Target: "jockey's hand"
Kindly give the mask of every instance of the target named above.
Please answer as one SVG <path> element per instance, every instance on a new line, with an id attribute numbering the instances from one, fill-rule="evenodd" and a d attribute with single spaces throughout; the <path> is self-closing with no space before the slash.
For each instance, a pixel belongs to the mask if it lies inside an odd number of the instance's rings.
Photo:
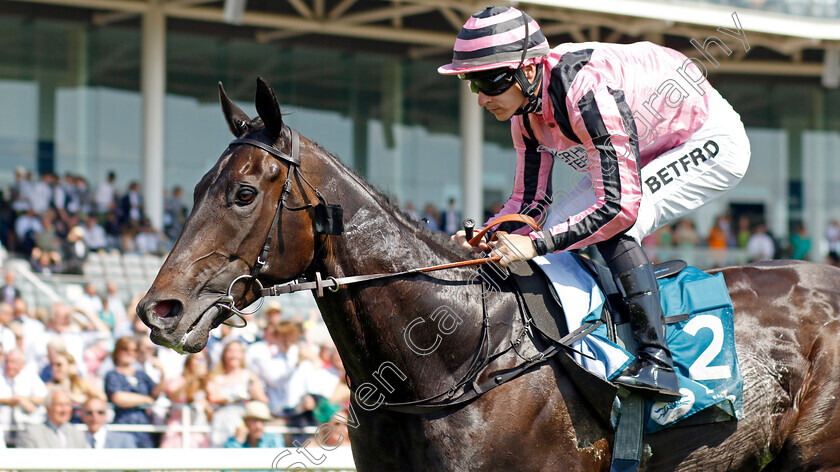
<path id="1" fill-rule="evenodd" d="M 491 251 L 491 247 L 487 243 L 482 240 L 477 246 L 471 246 L 466 238 L 466 234 L 464 230 L 461 230 L 451 236 L 450 240 L 457 245 L 470 250 L 474 252 L 484 252 L 488 253 Z"/>
<path id="2" fill-rule="evenodd" d="M 536 250 L 530 237 L 524 235 L 508 234 L 500 234 L 497 240 L 490 243 L 492 250 L 490 256 L 499 256 L 502 258 L 496 263 L 502 267 L 507 267 L 516 261 L 527 261 L 537 256 Z"/>

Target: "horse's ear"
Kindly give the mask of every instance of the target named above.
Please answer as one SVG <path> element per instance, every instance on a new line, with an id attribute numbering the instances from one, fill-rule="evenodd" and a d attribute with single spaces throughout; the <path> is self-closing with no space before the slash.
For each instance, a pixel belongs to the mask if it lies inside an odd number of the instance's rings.
<path id="1" fill-rule="evenodd" d="M 256 107 L 257 111 L 263 122 L 271 140 L 274 141 L 279 137 L 283 126 L 282 116 L 278 102 L 272 87 L 261 77 L 257 77 Z"/>
<path id="2" fill-rule="evenodd" d="M 248 130 L 248 123 L 251 121 L 247 114 L 240 109 L 227 95 L 223 87 L 222 82 L 219 82 L 219 93 L 220 101 L 225 119 L 232 133 L 238 138 L 244 135 Z"/>

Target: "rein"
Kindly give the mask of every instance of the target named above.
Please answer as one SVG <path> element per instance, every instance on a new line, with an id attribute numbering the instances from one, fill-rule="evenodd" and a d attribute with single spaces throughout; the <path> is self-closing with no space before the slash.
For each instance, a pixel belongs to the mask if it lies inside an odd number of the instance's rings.
<path id="1" fill-rule="evenodd" d="M 334 292 L 352 284 L 419 274 L 441 270 L 482 265 L 501 260 L 501 255 L 406 270 L 399 272 L 368 274 L 336 278 L 331 276 L 324 279 L 319 271 L 314 272 L 315 280 L 302 280 L 263 287 L 258 278 L 267 261 L 273 235 L 277 230 L 282 210 L 299 211 L 311 208 L 315 209 L 315 234 L 341 235 L 343 231 L 343 211 L 340 204 L 329 204 L 317 188 L 308 181 L 300 171 L 300 136 L 296 130 L 286 127 L 290 134 L 290 153 L 286 154 L 272 145 L 253 139 L 241 138 L 231 141 L 230 145 L 248 145 L 263 150 L 288 165 L 289 169 L 267 238 L 249 274 L 243 274 L 232 281 L 225 296 L 219 298 L 214 304 L 240 318 L 242 325 L 229 324 L 235 327 L 244 327 L 247 323 L 244 316 L 255 313 L 261 306 L 263 297 L 292 293 L 305 290 L 313 290 L 319 298 L 324 296 L 324 289 Z M 521 334 L 508 347 L 490 354 L 490 322 L 487 311 L 485 295 L 485 281 L 481 279 L 483 315 L 479 345 L 463 377 L 445 392 L 419 400 L 398 403 L 384 402 L 382 407 L 397 412 L 415 414 L 426 414 L 468 403 L 490 390 L 523 374 L 536 365 L 540 364 L 559 352 L 562 346 L 554 344 L 514 367 L 479 384 L 478 380 L 487 367 L 504 354 L 519 347 L 526 331 L 530 330 L 530 323 L 526 316 Z M 256 284 L 259 291 L 260 305 L 249 313 L 237 308 L 233 292 L 234 287 L 240 280 L 249 281 L 251 285 Z M 310 203 L 297 207 L 289 207 L 286 202 L 290 194 L 294 174 L 304 181 L 315 193 L 320 203 L 314 206 Z M 530 216 L 514 214 L 499 217 L 490 222 L 468 242 L 475 247 L 493 227 L 506 222 L 515 221 L 527 224 L 536 230 L 541 228 Z M 563 338 L 565 347 L 589 333 L 594 327 L 586 325 Z M 504 232 L 496 232 L 490 240 L 496 240 Z M 521 295 L 517 293 L 517 299 L 522 313 Z"/>

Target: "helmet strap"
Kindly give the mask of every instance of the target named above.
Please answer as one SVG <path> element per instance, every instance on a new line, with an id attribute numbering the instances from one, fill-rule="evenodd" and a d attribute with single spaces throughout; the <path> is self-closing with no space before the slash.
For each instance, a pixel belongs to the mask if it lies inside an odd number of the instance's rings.
<path id="1" fill-rule="evenodd" d="M 513 115 L 518 115 L 538 112 L 541 108 L 541 83 L 543 68 L 542 61 L 536 65 L 536 71 L 533 83 L 528 80 L 522 67 L 518 68 L 514 73 L 513 77 L 519 85 L 522 90 L 524 96 L 528 99 L 528 103 L 516 111 Z"/>

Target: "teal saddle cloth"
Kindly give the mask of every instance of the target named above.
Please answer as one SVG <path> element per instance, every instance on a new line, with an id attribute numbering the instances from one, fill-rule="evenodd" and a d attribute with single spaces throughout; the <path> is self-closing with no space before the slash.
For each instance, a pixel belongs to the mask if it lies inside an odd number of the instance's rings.
<path id="1" fill-rule="evenodd" d="M 662 307 L 666 318 L 670 320 L 666 327 L 666 339 L 674 360 L 674 365 L 679 377 L 681 398 L 672 402 L 659 402 L 647 401 L 645 407 L 645 434 L 676 425 L 714 422 L 743 418 L 742 397 L 742 382 L 735 345 L 733 311 L 732 303 L 722 274 L 710 275 L 694 267 L 688 267 L 675 276 L 659 280 Z M 537 263 L 548 276 L 565 311 L 570 332 L 582 324 L 600 319 L 606 299 L 591 274 L 577 256 L 566 253 L 562 256 L 552 257 Z M 579 364 L 602 379 L 613 380 L 633 359 L 633 355 L 611 340 L 605 324 L 572 346 L 594 359 L 574 355 Z"/>

